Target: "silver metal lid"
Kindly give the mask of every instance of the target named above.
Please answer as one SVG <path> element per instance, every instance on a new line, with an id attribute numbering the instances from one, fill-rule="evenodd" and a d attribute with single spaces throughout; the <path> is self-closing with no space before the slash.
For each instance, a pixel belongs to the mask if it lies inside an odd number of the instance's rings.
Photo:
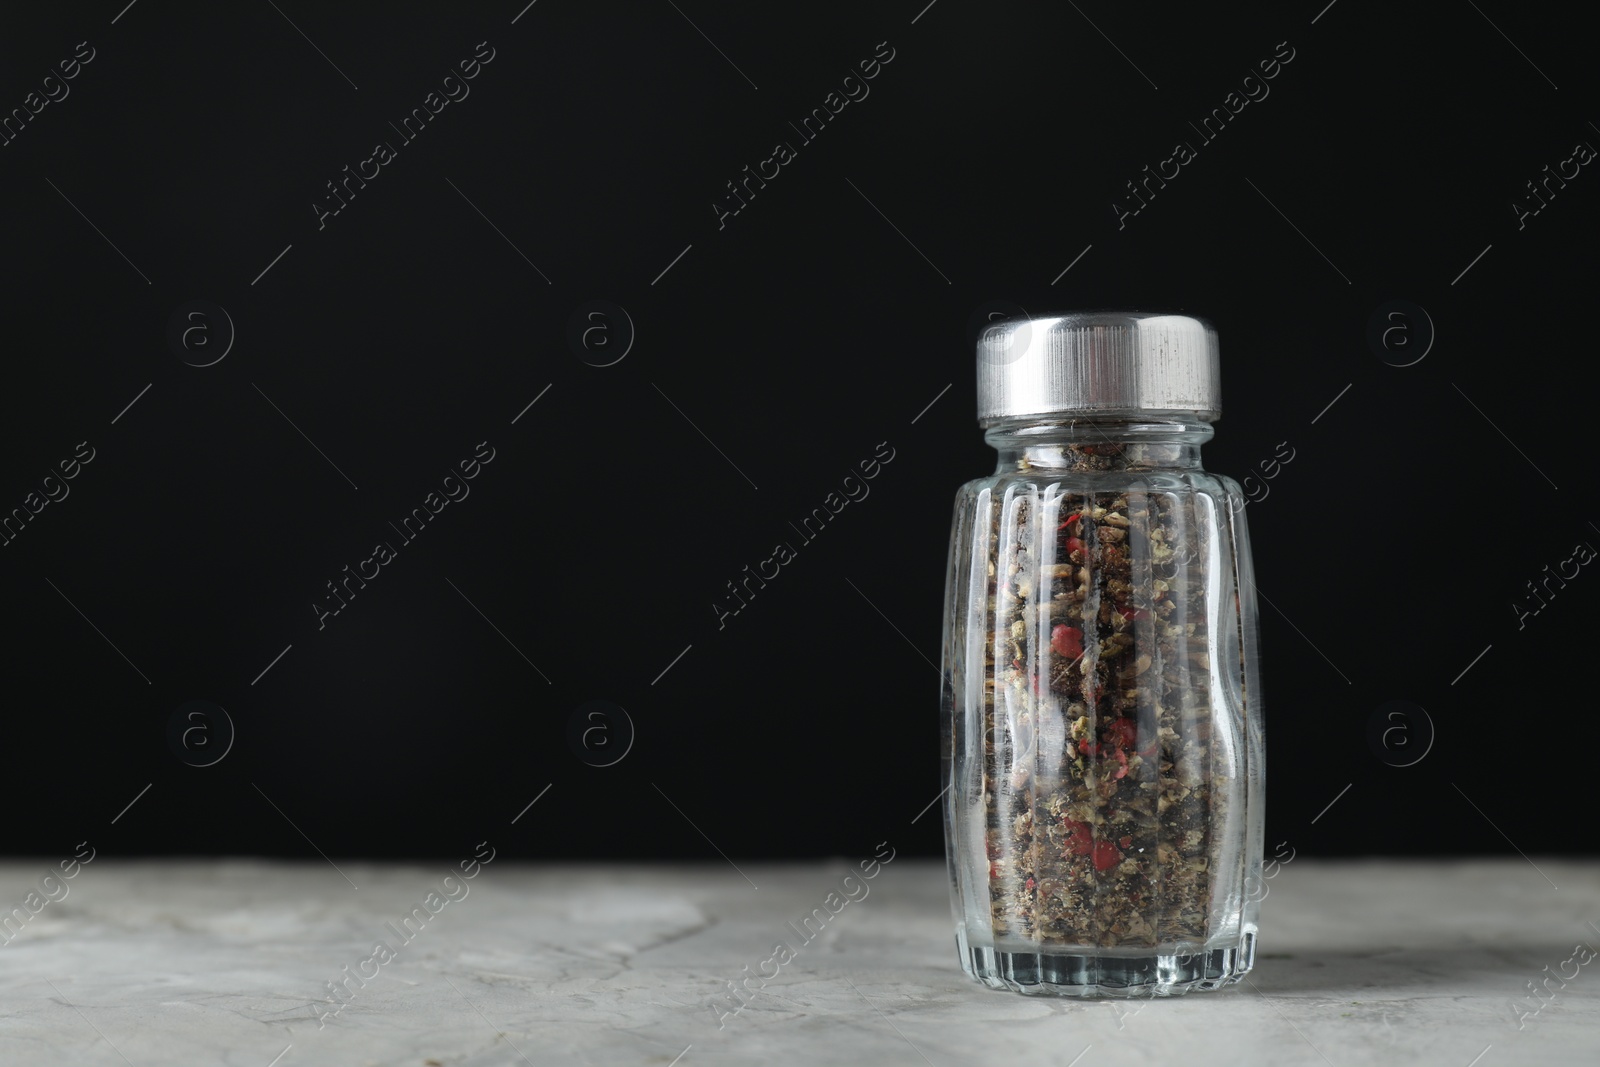
<path id="1" fill-rule="evenodd" d="M 1221 417 L 1219 340 L 1214 327 L 1203 319 L 1182 315 L 1128 311 L 1094 311 L 998 322 L 982 331 L 977 344 L 977 401 L 979 422 L 984 426 L 1005 417 L 1053 413 L 1134 414 L 1162 411 L 1191 413 L 1208 422 Z"/>

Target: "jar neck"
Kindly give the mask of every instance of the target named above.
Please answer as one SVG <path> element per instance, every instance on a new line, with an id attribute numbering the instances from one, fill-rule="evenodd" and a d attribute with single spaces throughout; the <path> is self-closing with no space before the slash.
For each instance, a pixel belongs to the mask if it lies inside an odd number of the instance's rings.
<path id="1" fill-rule="evenodd" d="M 1200 469 L 1200 447 L 1214 435 L 1212 425 L 1195 416 L 1164 413 L 1158 416 L 1147 415 L 1107 417 L 1024 416 L 998 420 L 985 430 L 985 441 L 999 452 L 997 473 L 1037 470 L 1068 472 L 1171 469 Z"/>

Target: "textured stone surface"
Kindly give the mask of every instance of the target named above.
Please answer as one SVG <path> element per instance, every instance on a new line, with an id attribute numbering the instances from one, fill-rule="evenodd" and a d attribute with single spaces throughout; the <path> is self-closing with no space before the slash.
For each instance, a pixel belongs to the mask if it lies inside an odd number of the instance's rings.
<path id="1" fill-rule="evenodd" d="M 371 955 L 375 941 L 402 944 L 389 929 L 448 874 L 446 865 L 339 864 L 357 890 L 326 863 L 122 863 L 103 856 L 85 868 L 0 951 L 0 1063 L 260 1067 L 308 1064 L 374 1065 L 631 1064 L 691 1067 L 706 1064 L 1074 1064 L 1078 1067 L 1138 1063 L 1318 1065 L 1421 1063 L 1453 1066 L 1600 1062 L 1600 958 L 1584 967 L 1519 1028 L 1512 1006 L 1530 982 L 1557 972 L 1579 942 L 1599 947 L 1600 865 L 1534 858 L 1557 890 L 1526 862 L 1293 862 L 1269 883 L 1258 962 L 1248 985 L 1166 1001 L 1119 1003 L 1032 998 L 990 991 L 969 982 L 957 968 L 942 866 L 901 858 L 882 870 L 865 898 L 848 904 L 738 1015 L 719 1022 L 709 1005 L 748 964 L 753 975 L 779 939 L 799 944 L 787 925 L 819 907 L 849 869 L 844 862 L 790 865 L 705 866 L 487 866 L 320 1029 L 312 1005 L 327 1007 L 325 984 Z M 46 869 L 45 861 L 0 864 L 0 909 L 20 905 Z"/>

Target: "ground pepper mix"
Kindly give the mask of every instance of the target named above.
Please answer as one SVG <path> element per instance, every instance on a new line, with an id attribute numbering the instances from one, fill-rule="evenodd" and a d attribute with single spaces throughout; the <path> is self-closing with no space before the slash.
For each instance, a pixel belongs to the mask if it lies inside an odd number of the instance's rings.
<path id="1" fill-rule="evenodd" d="M 1211 661 L 1206 621 L 1207 517 L 1196 517 L 1196 494 L 1150 481 L 1147 490 L 1065 493 L 1062 483 L 1015 485 L 997 496 L 990 513 L 990 632 L 986 635 L 983 783 L 992 923 L 996 941 L 1105 947 L 1197 947 L 1209 937 L 1216 854 L 1211 832 L 1225 823 L 1221 809 L 1226 791 L 1214 781 L 1225 766 L 1212 751 Z M 1163 463 L 1164 448 L 1105 443 L 1064 448 L 1064 471 L 1090 474 L 1065 484 L 1093 487 L 1093 471 L 1136 471 Z"/>

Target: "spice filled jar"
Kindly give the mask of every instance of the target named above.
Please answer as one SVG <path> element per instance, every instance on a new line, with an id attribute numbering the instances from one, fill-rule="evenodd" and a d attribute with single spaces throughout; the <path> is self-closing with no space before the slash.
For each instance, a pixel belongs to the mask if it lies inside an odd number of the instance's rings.
<path id="1" fill-rule="evenodd" d="M 1010 321 L 987 328 L 977 346 L 978 419 L 999 457 L 995 474 L 965 484 L 957 496 L 947 581 L 943 660 L 945 830 L 958 952 L 967 975 L 993 988 L 1071 996 L 1162 996 L 1239 981 L 1252 967 L 1257 923 L 1263 829 L 1263 734 L 1255 594 L 1240 486 L 1201 468 L 1200 451 L 1220 413 L 1218 340 L 1212 325 L 1194 317 L 1134 312 L 1097 312 Z"/>

